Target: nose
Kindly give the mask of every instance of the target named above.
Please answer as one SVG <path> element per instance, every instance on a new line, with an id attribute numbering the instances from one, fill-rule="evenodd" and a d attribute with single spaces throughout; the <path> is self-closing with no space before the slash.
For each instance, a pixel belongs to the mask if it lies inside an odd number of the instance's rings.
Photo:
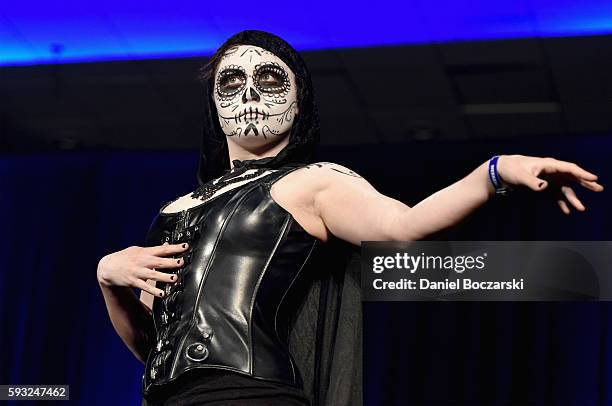
<path id="1" fill-rule="evenodd" d="M 242 96 L 242 102 L 245 103 L 250 100 L 257 102 L 261 101 L 260 100 L 260 97 L 256 90 L 249 86 L 244 92 Z"/>

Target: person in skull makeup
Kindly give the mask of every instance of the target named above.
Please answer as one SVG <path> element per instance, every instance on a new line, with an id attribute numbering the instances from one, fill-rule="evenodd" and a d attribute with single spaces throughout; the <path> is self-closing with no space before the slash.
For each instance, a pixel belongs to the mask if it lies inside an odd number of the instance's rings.
<path id="1" fill-rule="evenodd" d="M 270 52 L 255 46 L 236 46 L 227 51 L 218 68 L 215 90 L 215 99 L 221 127 L 228 137 L 243 137 L 244 141 L 250 149 L 265 147 L 269 136 L 279 141 L 284 138 L 278 136 L 289 131 L 298 108 L 297 104 L 296 83 L 293 72 L 279 59 Z M 251 133 L 256 137 L 247 137 Z"/>
<path id="2" fill-rule="evenodd" d="M 305 405 L 355 405 L 361 403 L 361 363 L 359 269 L 355 248 L 364 240 L 410 241 L 422 239 L 455 224 L 505 188 L 527 187 L 537 192 L 558 187 L 558 206 L 565 212 L 585 209 L 568 183 L 575 180 L 591 191 L 603 191 L 596 176 L 574 164 L 550 158 L 504 155 L 498 157 L 496 179 L 489 178 L 489 160 L 465 177 L 412 207 L 377 192 L 363 177 L 342 165 L 314 160 L 319 138 L 318 119 L 308 71 L 299 54 L 282 39 L 262 31 L 244 31 L 226 40 L 202 71 L 202 80 L 208 90 L 197 190 L 164 205 L 148 230 L 146 247 L 131 247 L 100 259 L 98 277 L 114 328 L 137 358 L 146 364 L 143 385 L 144 404 Z M 142 289 L 140 301 L 129 287 Z"/>

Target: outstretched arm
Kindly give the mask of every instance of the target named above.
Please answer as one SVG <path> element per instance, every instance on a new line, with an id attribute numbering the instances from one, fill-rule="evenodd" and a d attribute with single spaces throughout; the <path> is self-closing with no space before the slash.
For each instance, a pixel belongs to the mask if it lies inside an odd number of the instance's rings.
<path id="1" fill-rule="evenodd" d="M 354 172 L 340 165 L 329 163 L 322 163 L 313 165 L 321 184 L 314 196 L 314 210 L 331 234 L 357 245 L 366 240 L 384 240 L 401 241 L 420 240 L 456 224 L 490 199 L 496 193 L 488 177 L 488 160 L 468 175 L 411 207 L 380 193 L 365 180 Z M 506 184 L 514 187 L 525 186 L 535 191 L 546 190 L 550 182 L 559 191 L 558 204 L 565 213 L 569 214 L 568 203 L 582 212 L 585 208 L 569 185 L 567 181 L 576 181 L 586 188 L 598 192 L 604 188 L 596 182 L 597 177 L 574 164 L 550 158 L 540 158 L 517 155 L 502 155 L 498 162 L 498 173 Z"/>

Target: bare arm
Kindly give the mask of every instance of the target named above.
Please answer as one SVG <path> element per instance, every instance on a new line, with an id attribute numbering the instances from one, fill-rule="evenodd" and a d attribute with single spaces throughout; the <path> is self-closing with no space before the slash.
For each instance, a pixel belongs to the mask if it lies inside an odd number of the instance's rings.
<path id="1" fill-rule="evenodd" d="M 106 286 L 100 285 L 110 319 L 113 326 L 117 333 L 126 345 L 138 360 L 144 363 L 155 339 L 155 331 L 151 314 L 151 310 L 139 299 L 131 288 L 123 286 Z"/>
<path id="2" fill-rule="evenodd" d="M 108 255 L 101 259 L 98 265 L 97 276 L 111 322 L 117 333 L 136 358 L 144 364 L 155 339 L 155 329 L 151 312 L 154 296 L 163 297 L 163 291 L 155 287 L 157 280 L 171 283 L 177 281 L 176 275 L 155 270 L 161 268 L 176 268 L 183 265 L 183 259 L 168 258 L 162 257 L 182 252 L 187 248 L 187 244 L 166 245 L 151 247 L 131 247 Z M 132 288 L 141 289 L 140 300 Z"/>
<path id="3" fill-rule="evenodd" d="M 489 200 L 495 193 L 488 176 L 488 160 L 465 177 L 428 197 L 412 208 L 396 200 L 383 195 L 377 191 L 363 178 L 343 166 L 329 163 L 317 164 L 310 167 L 319 173 L 312 177 L 319 183 L 314 199 L 314 211 L 320 218 L 328 231 L 340 238 L 357 245 L 366 240 L 382 240 L 401 241 L 420 240 L 456 224 Z M 544 175 L 556 175 L 560 178 L 577 181 L 586 188 L 598 192 L 604 188 L 596 182 L 597 176 L 588 172 L 574 164 L 549 158 L 539 158 L 516 155 L 504 156 L 499 159 L 498 171 L 502 179 L 511 186 L 526 186 L 535 191 L 543 191 L 549 183 L 537 176 Z M 557 202 L 564 213 L 569 213 L 568 202 L 580 212 L 585 209 L 571 188 L 564 183 L 560 183 L 559 194 Z"/>
<path id="4" fill-rule="evenodd" d="M 424 239 L 428 236 L 455 225 L 468 216 L 485 203 L 495 194 L 495 190 L 488 178 L 488 162 L 485 162 L 465 177 L 429 196 L 407 211 L 397 214 L 397 222 L 396 239 L 417 240 Z"/>

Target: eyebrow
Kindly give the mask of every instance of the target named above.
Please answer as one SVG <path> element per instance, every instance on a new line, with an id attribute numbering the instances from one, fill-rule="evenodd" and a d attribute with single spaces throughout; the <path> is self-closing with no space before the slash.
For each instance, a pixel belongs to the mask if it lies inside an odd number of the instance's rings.
<path id="1" fill-rule="evenodd" d="M 262 69 L 273 68 L 280 71 L 285 75 L 289 75 L 287 71 L 284 67 L 277 63 L 270 61 L 264 62 L 254 67 L 252 74 L 253 76 L 257 72 L 261 71 Z M 222 66 L 218 68 L 216 75 L 221 75 L 228 71 L 236 71 L 244 74 L 249 75 L 244 67 L 231 64 L 231 65 Z"/>
<path id="2" fill-rule="evenodd" d="M 215 74 L 215 78 L 229 71 L 232 71 L 242 73 L 242 74 L 247 75 L 246 70 L 241 66 L 231 64 L 224 66 L 219 66 Z"/>
<path id="3" fill-rule="evenodd" d="M 265 68 L 274 68 L 279 70 L 283 72 L 283 73 L 287 73 L 285 68 L 279 64 L 271 61 L 267 61 L 269 62 L 264 62 L 260 64 L 255 67 L 255 71 L 257 71 L 261 70 Z"/>
<path id="4" fill-rule="evenodd" d="M 244 70 L 245 69 L 241 67 L 237 67 L 234 65 L 227 65 L 229 66 L 221 67 L 218 71 L 219 74 L 228 71 L 234 71 L 243 72 Z"/>

